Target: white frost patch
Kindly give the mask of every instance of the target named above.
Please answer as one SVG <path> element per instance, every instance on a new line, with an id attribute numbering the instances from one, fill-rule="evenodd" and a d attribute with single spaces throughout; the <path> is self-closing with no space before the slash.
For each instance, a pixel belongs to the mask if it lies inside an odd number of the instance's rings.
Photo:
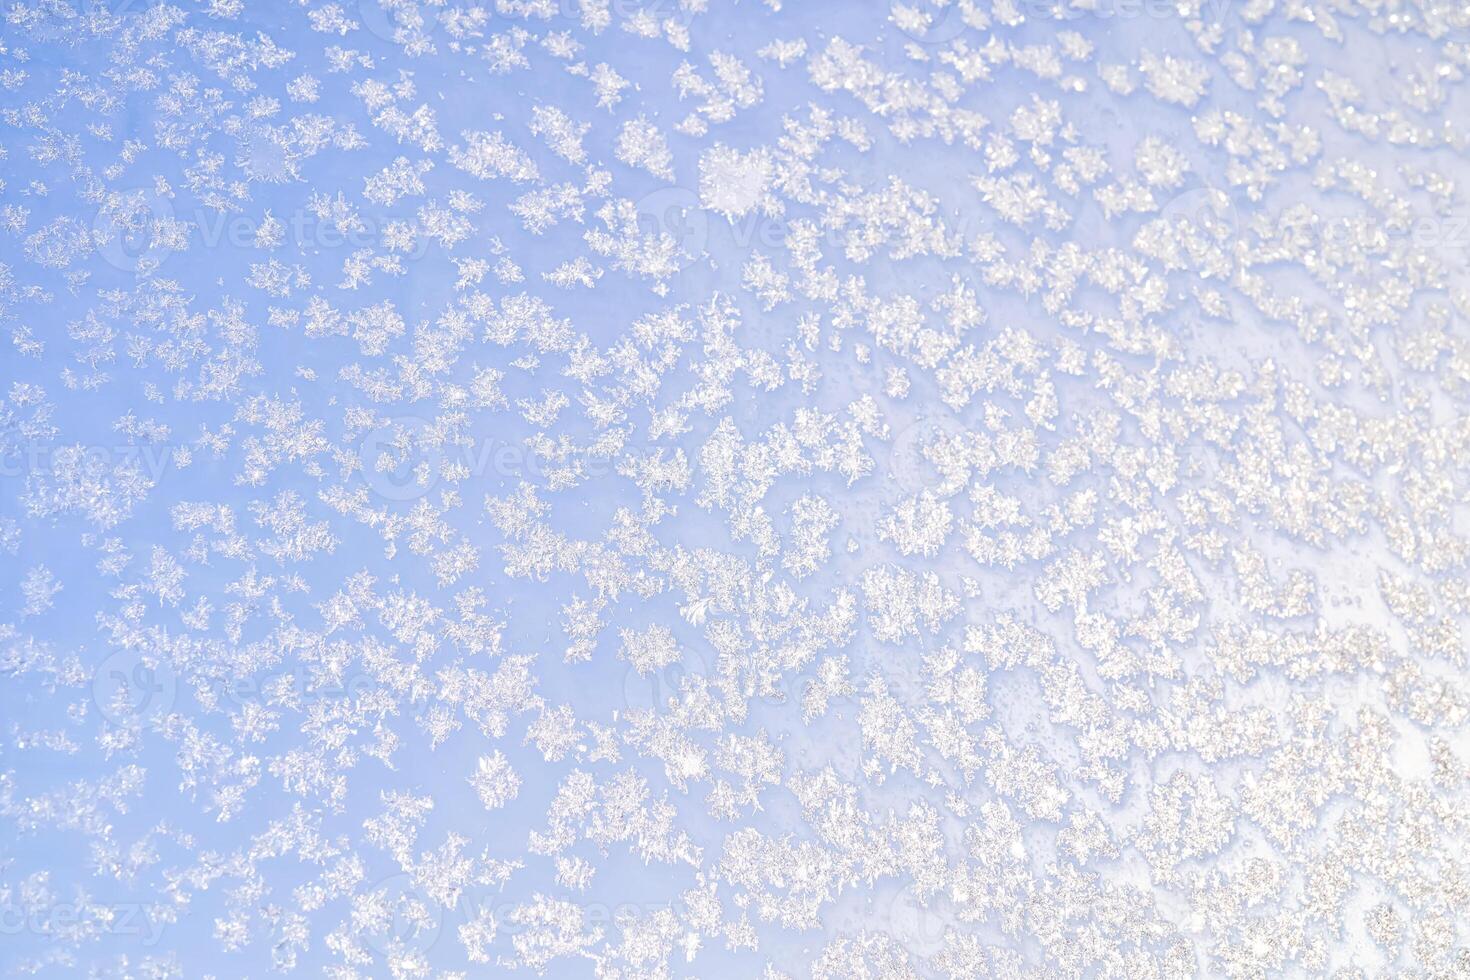
<path id="1" fill-rule="evenodd" d="M 758 149 L 743 154 L 737 150 L 717 144 L 704 153 L 700 160 L 700 199 L 702 207 L 722 214 L 732 220 L 745 215 L 760 205 L 772 178 L 772 163 L 768 150 Z"/>

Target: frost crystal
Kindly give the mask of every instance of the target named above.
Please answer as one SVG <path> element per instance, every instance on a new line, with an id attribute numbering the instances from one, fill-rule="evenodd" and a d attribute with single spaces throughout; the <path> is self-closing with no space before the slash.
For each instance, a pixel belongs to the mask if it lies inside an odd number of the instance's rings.
<path id="1" fill-rule="evenodd" d="M 1466 0 L 902 0 L 885 5 L 687 0 L 362 0 L 274 5 L 254 0 L 18 0 L 0 25 L 0 811 L 0 972 L 3 976 L 437 978 L 887 978 L 1464 977 L 1470 969 L 1470 226 Z"/>

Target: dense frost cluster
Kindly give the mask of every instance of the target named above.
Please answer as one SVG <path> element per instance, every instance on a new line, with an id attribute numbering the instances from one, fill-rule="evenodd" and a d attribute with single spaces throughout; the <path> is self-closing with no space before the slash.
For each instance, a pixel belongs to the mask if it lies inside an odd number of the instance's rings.
<path id="1" fill-rule="evenodd" d="M 0 973 L 95 978 L 316 977 L 854 978 L 1470 977 L 1470 5 L 1463 0 L 368 0 L 4 0 L 0 34 Z"/>

